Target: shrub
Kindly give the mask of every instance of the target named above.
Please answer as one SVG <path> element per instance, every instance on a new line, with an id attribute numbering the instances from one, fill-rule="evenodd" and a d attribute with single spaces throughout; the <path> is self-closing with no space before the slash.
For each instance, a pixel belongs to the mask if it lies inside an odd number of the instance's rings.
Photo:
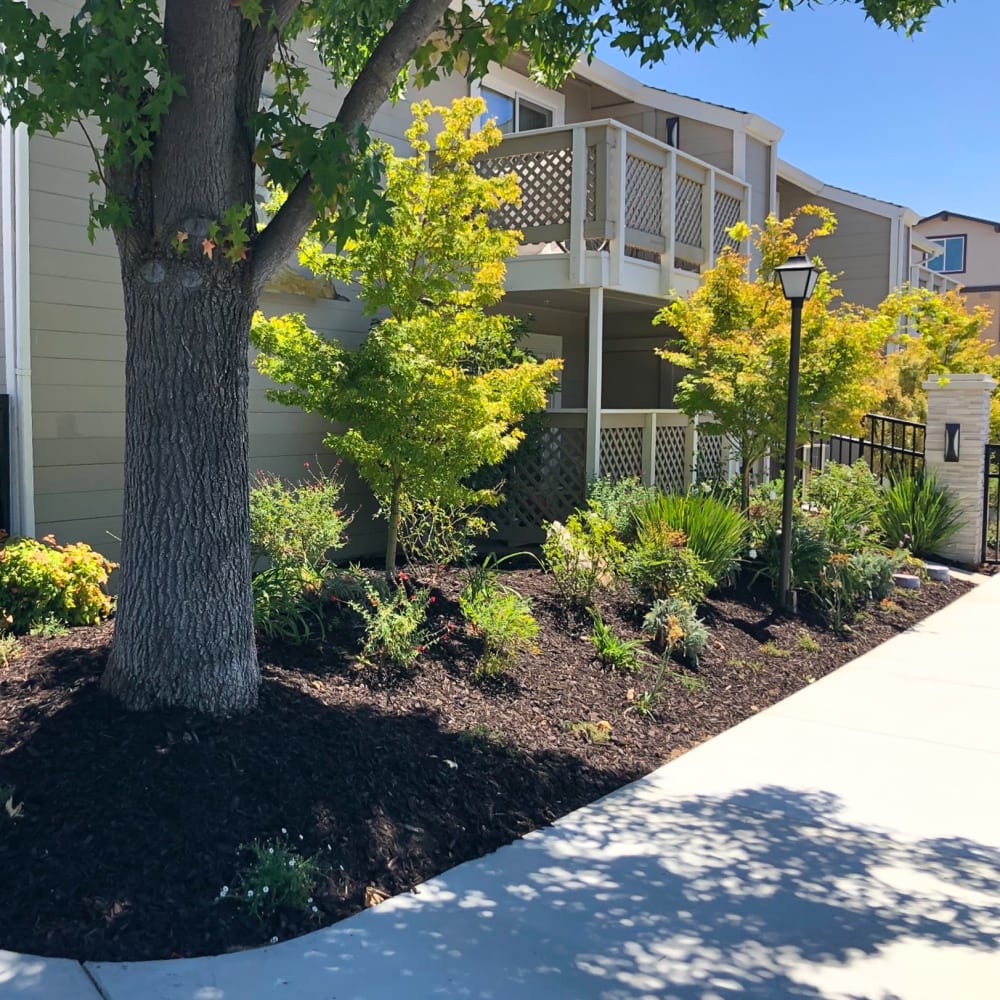
<path id="1" fill-rule="evenodd" d="M 625 548 L 616 536 L 612 525 L 595 510 L 576 511 L 567 520 L 565 525 L 555 522 L 545 525 L 546 536 L 542 549 L 544 563 L 552 574 L 558 590 L 564 601 L 571 607 L 579 608 L 592 606 L 594 595 L 598 587 L 608 587 L 614 584 L 621 570 Z"/>
<path id="2" fill-rule="evenodd" d="M 933 554 L 941 544 L 953 535 L 961 526 L 962 516 L 959 504 L 945 488 L 939 485 L 933 473 L 924 471 L 913 476 L 893 477 L 885 493 L 885 507 L 881 514 L 880 526 L 887 545 L 899 545 L 919 556 Z"/>
<path id="3" fill-rule="evenodd" d="M 697 618 L 695 607 L 690 603 L 680 598 L 669 598 L 656 602 L 645 617 L 643 624 L 644 631 L 651 633 L 657 646 L 663 653 L 665 658 L 675 652 L 680 652 L 692 665 L 697 665 L 701 653 L 709 638 L 709 633 L 703 622 Z"/>
<path id="4" fill-rule="evenodd" d="M 382 668 L 389 665 L 408 667 L 417 659 L 421 652 L 434 641 L 426 626 L 427 608 L 433 599 L 427 590 L 417 590 L 411 596 L 404 586 L 398 586 L 386 597 L 370 583 L 366 586 L 364 599 L 347 601 L 351 608 L 361 616 L 363 624 L 362 648 L 359 659 L 362 663 Z"/>
<path id="5" fill-rule="evenodd" d="M 468 507 L 460 504 L 445 504 L 437 500 L 419 501 L 404 494 L 400 499 L 399 519 L 397 531 L 398 540 L 408 564 L 421 563 L 434 567 L 440 567 L 467 562 L 475 553 L 472 538 L 488 535 L 495 526 Z M 381 516 L 388 518 L 388 511 L 381 511 Z"/>
<path id="6" fill-rule="evenodd" d="M 662 521 L 641 530 L 638 541 L 630 554 L 626 568 L 626 575 L 638 599 L 647 606 L 660 598 L 677 597 L 696 605 L 701 602 L 714 582 L 695 553 L 686 547 L 684 534 L 667 528 Z"/>
<path id="7" fill-rule="evenodd" d="M 617 480 L 598 478 L 591 484 L 588 496 L 589 506 L 611 524 L 618 538 L 627 543 L 634 540 L 636 532 L 636 513 L 645 502 L 658 494 L 655 487 L 644 485 L 634 477 Z"/>
<path id="8" fill-rule="evenodd" d="M 885 599 L 893 590 L 894 559 L 885 553 L 869 550 L 858 553 L 834 553 L 809 590 L 835 629 L 841 630 L 860 608 L 872 601 Z"/>
<path id="9" fill-rule="evenodd" d="M 612 725 L 604 719 L 598 722 L 588 721 L 582 721 L 570 724 L 568 728 L 572 734 L 587 742 L 594 744 L 604 744 L 608 742 L 612 734 Z"/>
<path id="10" fill-rule="evenodd" d="M 36 626 L 55 621 L 67 626 L 96 625 L 110 614 L 114 602 L 103 590 L 115 565 L 83 543 L 60 546 L 50 534 L 39 540 L 30 538 L 8 539 L 0 551 L 0 619 L 15 633 L 24 633 Z"/>
<path id="11" fill-rule="evenodd" d="M 715 585 L 730 576 L 736 569 L 747 538 L 747 521 L 741 513 L 707 491 L 687 495 L 659 494 L 647 500 L 636 512 L 639 539 L 653 530 L 659 531 L 663 525 L 670 530 L 684 532 L 687 546 L 698 556 Z"/>
<path id="12" fill-rule="evenodd" d="M 880 515 L 885 506 L 885 496 L 880 483 L 870 470 L 866 462 L 860 460 L 851 466 L 830 462 L 823 470 L 811 473 L 805 491 L 805 502 L 816 507 L 825 519 L 828 540 L 836 550 L 854 551 L 881 540 Z"/>
<path id="13" fill-rule="evenodd" d="M 590 613 L 594 623 L 592 631 L 588 639 L 595 649 L 598 658 L 603 666 L 629 671 L 639 670 L 638 652 L 643 644 L 638 640 L 625 640 L 616 635 L 604 622 L 599 612 L 595 609 L 591 609 Z"/>
<path id="14" fill-rule="evenodd" d="M 255 918 L 263 920 L 276 910 L 286 908 L 318 913 L 318 907 L 313 904 L 313 893 L 321 872 L 317 857 L 305 858 L 290 846 L 283 837 L 241 845 L 240 852 L 245 855 L 245 860 L 233 883 L 233 887 L 223 886 L 219 894 L 219 900 L 230 900 L 242 906 Z"/>
<path id="15" fill-rule="evenodd" d="M 471 580 L 460 596 L 460 607 L 464 617 L 482 637 L 484 642 L 484 655 L 475 672 L 488 675 L 495 675 L 512 666 L 520 653 L 535 649 L 533 641 L 538 633 L 538 624 L 532 614 L 530 600 L 512 589 L 498 585 L 493 579 L 484 584 Z"/>
<path id="16" fill-rule="evenodd" d="M 0 667 L 4 668 L 8 667 L 17 654 L 19 646 L 18 639 L 14 636 L 0 631 Z"/>
<path id="17" fill-rule="evenodd" d="M 346 541 L 346 529 L 351 520 L 339 507 L 344 487 L 335 474 L 327 474 L 321 469 L 319 474 L 311 472 L 308 479 L 295 483 L 287 482 L 269 474 L 257 473 L 251 484 L 250 504 L 251 547 L 255 565 L 264 557 L 275 567 L 305 567 L 318 571 L 325 563 L 330 552 L 343 546 Z"/>

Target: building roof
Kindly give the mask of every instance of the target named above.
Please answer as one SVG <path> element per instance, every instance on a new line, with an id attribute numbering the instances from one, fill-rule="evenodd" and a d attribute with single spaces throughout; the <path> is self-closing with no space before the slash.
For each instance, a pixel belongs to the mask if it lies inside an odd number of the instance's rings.
<path id="1" fill-rule="evenodd" d="M 957 212 L 947 211 L 941 211 L 931 215 L 920 219 L 918 224 L 935 220 L 947 221 L 953 217 L 991 226 L 998 232 L 1000 232 L 1000 221 L 990 220 Z"/>

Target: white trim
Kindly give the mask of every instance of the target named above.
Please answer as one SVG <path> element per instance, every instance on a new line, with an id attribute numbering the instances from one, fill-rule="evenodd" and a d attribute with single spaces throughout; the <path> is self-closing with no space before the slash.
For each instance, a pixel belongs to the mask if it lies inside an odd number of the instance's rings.
<path id="1" fill-rule="evenodd" d="M 887 202 L 830 185 L 785 161 L 778 159 L 778 176 L 815 195 L 827 198 L 849 207 L 888 218 L 901 218 L 911 227 L 919 220 L 918 214 L 908 207 Z"/>
<path id="2" fill-rule="evenodd" d="M 8 125 L 0 126 L 0 204 L 4 301 L 3 328 L 6 390 L 11 399 L 10 434 L 11 534 L 33 536 L 35 532 L 32 411 L 31 394 L 29 193 L 28 181 L 29 149 L 27 130 L 23 125 L 14 130 Z"/>
<path id="3" fill-rule="evenodd" d="M 598 58 L 590 62 L 580 58 L 573 68 L 573 76 L 597 84 L 620 94 L 624 97 L 648 107 L 724 128 L 749 132 L 757 138 L 770 142 L 779 140 L 784 134 L 783 129 L 759 115 L 734 109 L 648 86 Z"/>
<path id="4" fill-rule="evenodd" d="M 586 442 L 585 465 L 585 475 L 588 484 L 600 476 L 601 414 L 603 351 L 603 321 L 604 287 L 592 287 L 589 292 L 587 372 L 587 415 L 585 437 Z"/>

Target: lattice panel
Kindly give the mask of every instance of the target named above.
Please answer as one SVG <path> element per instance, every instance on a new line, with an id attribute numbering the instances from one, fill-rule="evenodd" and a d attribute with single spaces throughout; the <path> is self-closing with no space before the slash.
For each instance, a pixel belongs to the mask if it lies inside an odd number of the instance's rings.
<path id="1" fill-rule="evenodd" d="M 504 205 L 491 214 L 491 223 L 499 228 L 529 229 L 533 227 L 568 224 L 571 216 L 571 191 L 572 151 L 568 149 L 513 154 L 480 161 L 476 168 L 482 176 L 494 177 L 513 172 L 517 175 L 521 190 L 521 205 Z"/>
<path id="2" fill-rule="evenodd" d="M 629 155 L 626 159 L 626 197 L 625 220 L 626 226 L 648 234 L 658 235 L 662 233 L 662 209 L 663 205 L 662 182 L 662 168 L 637 157 Z"/>
<path id="3" fill-rule="evenodd" d="M 606 427 L 601 429 L 600 468 L 602 477 L 617 480 L 634 477 L 641 478 L 642 472 L 642 445 L 643 429 L 639 427 Z"/>
<path id="4" fill-rule="evenodd" d="M 675 223 L 675 241 L 697 247 L 702 247 L 702 210 L 703 186 L 697 182 L 679 175 L 676 180 Z"/>
<path id="5" fill-rule="evenodd" d="M 727 247 L 738 249 L 740 244 L 728 235 L 727 230 L 740 221 L 741 203 L 739 199 L 722 192 L 716 192 L 715 196 L 714 217 L 714 249 L 717 254 Z"/>
<path id="6" fill-rule="evenodd" d="M 698 479 L 702 481 L 728 481 L 728 469 L 725 462 L 724 438 L 720 435 L 699 434 L 697 440 L 696 466 Z"/>
<path id="7" fill-rule="evenodd" d="M 585 497 L 585 432 L 583 428 L 545 427 L 533 447 L 531 441 L 516 452 L 503 469 L 505 503 L 489 515 L 497 524 L 499 537 L 512 541 L 519 541 L 540 532 L 542 521 L 564 520 L 574 509 L 583 504 Z"/>
<path id="8" fill-rule="evenodd" d="M 685 428 L 677 425 L 656 428 L 655 457 L 655 483 L 663 490 L 680 492 L 686 489 L 688 480 L 685 467 Z"/>

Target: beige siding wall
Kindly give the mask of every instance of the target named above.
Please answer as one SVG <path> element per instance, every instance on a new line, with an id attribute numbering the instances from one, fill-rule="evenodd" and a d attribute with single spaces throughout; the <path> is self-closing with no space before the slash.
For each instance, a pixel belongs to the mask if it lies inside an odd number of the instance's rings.
<path id="1" fill-rule="evenodd" d="M 30 143 L 31 292 L 36 519 L 39 536 L 52 531 L 60 541 L 84 540 L 114 559 L 119 555 L 123 479 L 124 411 L 124 318 L 118 261 L 113 239 L 101 232 L 92 246 L 87 236 L 92 158 L 81 128 L 75 125 L 56 138 L 37 136 Z M 319 457 L 325 468 L 334 466 L 332 456 L 323 457 L 322 440 L 329 427 L 320 419 L 266 401 L 264 380 L 253 372 L 250 393 L 251 467 L 289 476 L 301 475 L 303 463 Z M 356 346 L 369 325 L 357 302 L 341 303 L 270 295 L 261 304 L 267 312 L 304 311 L 317 328 Z M 409 102 L 381 109 L 372 132 L 403 150 L 406 146 L 403 134 L 410 121 Z M 360 516 L 351 531 L 354 552 L 375 551 L 380 545 L 379 526 Z M 312 118 L 319 123 L 336 115 L 340 94 L 319 88 L 309 93 Z M 456 79 L 439 84 L 419 96 L 444 104 L 465 91 L 464 81 Z M 31 5 L 63 23 L 80 5 L 34 0 Z M 370 510 L 370 499 L 355 478 L 348 478 L 347 501 L 349 508 Z M 303 62 L 319 70 L 315 55 L 303 48 Z"/>
<path id="2" fill-rule="evenodd" d="M 823 205 L 834 211 L 838 221 L 837 230 L 833 235 L 816 240 L 812 248 L 832 273 L 841 275 L 838 283 L 846 301 L 874 307 L 885 298 L 891 289 L 890 274 L 890 243 L 891 223 L 889 219 L 836 202 L 828 198 L 820 198 L 786 181 L 778 179 L 780 215 L 787 216 L 795 209 L 807 204 Z M 807 218 L 802 224 L 803 230 L 811 225 Z"/>
<path id="3" fill-rule="evenodd" d="M 981 333 L 981 337 L 991 344 L 991 353 L 1000 355 L 1000 290 L 964 293 L 969 307 L 986 306 L 992 311 L 992 318 L 988 327 Z"/>
<path id="4" fill-rule="evenodd" d="M 746 151 L 746 179 L 750 184 L 752 189 L 750 222 L 761 226 L 771 209 L 771 149 L 770 145 L 748 137 Z"/>
<path id="5" fill-rule="evenodd" d="M 952 216 L 947 220 L 934 219 L 920 223 L 915 229 L 920 235 L 930 238 L 945 236 L 966 235 L 966 268 L 964 272 L 950 275 L 965 284 L 970 286 L 987 285 L 1000 285 L 1000 235 L 993 226 L 957 216 Z"/>
<path id="6" fill-rule="evenodd" d="M 727 172 L 733 172 L 733 134 L 731 130 L 682 117 L 680 124 L 679 141 L 680 149 Z M 665 115 L 660 115 L 664 119 L 660 127 L 665 130 Z"/>

